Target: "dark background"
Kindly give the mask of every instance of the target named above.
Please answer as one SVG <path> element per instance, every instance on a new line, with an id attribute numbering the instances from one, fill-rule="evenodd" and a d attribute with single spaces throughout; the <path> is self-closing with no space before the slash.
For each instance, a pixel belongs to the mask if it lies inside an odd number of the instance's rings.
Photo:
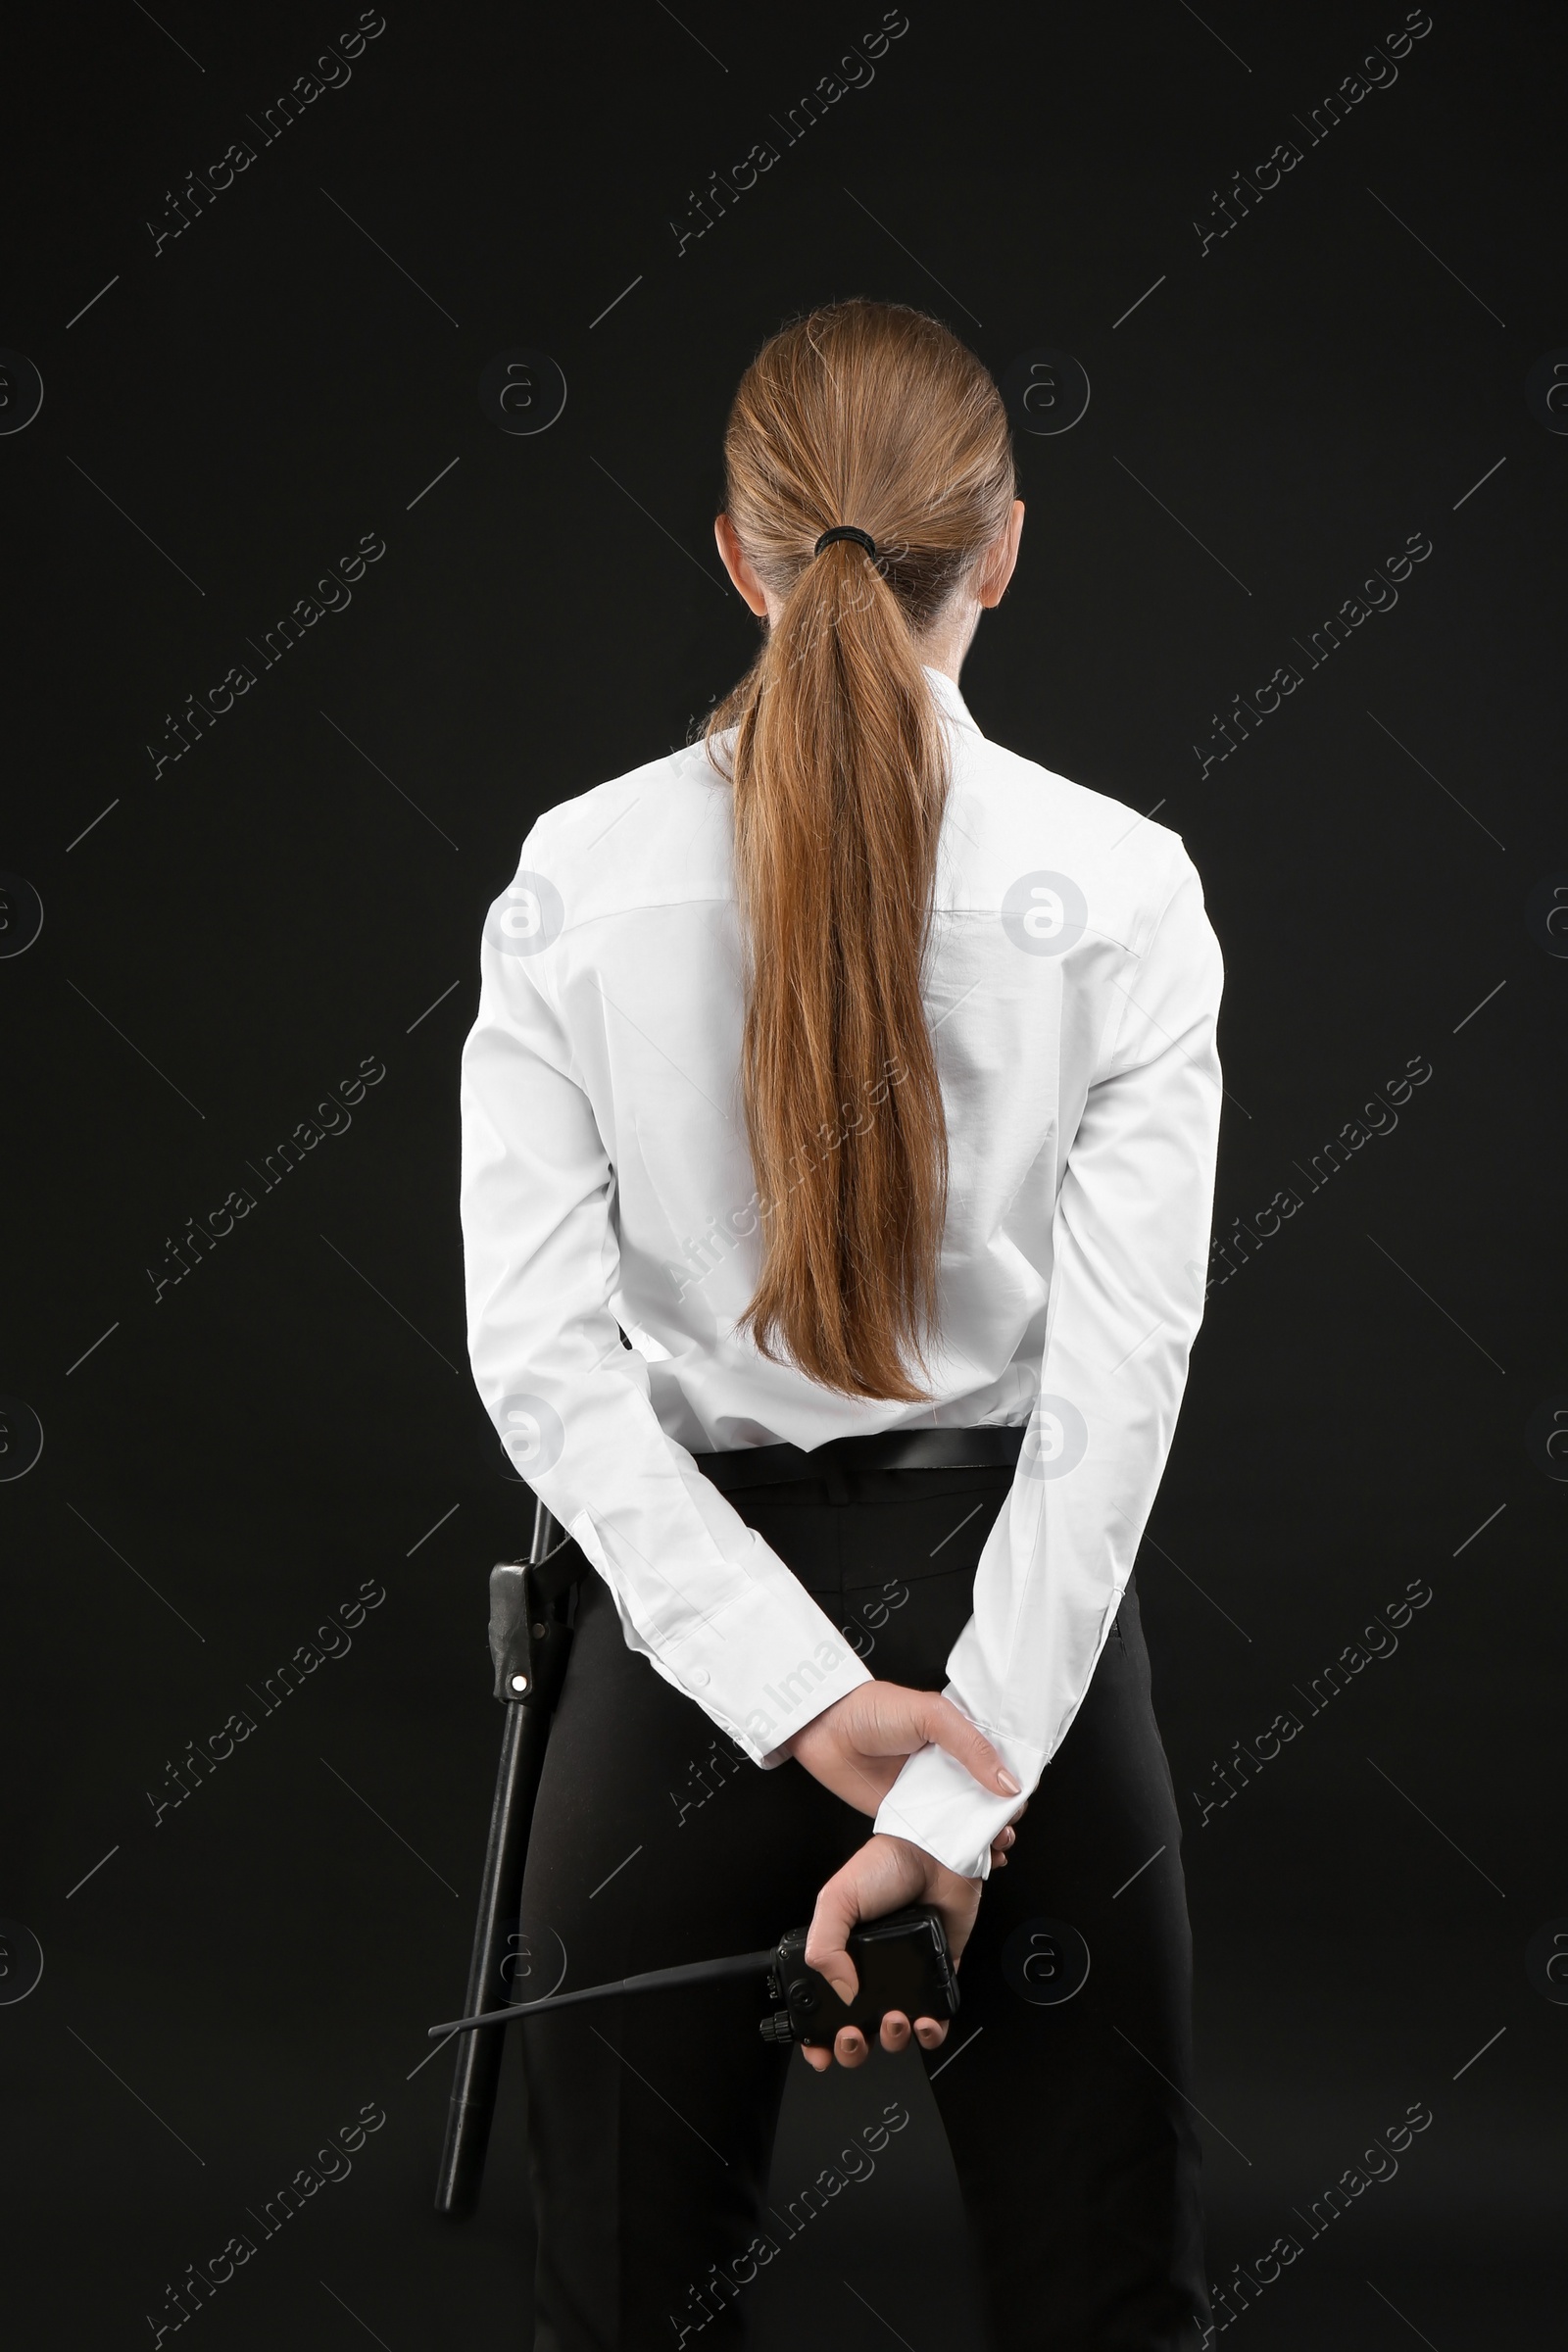
<path id="1" fill-rule="evenodd" d="M 222 13 L 162 4 L 30 11 L 5 74 L 2 343 L 42 371 L 42 412 L 0 449 L 12 657 L 1 864 L 41 896 L 42 933 L 1 970 L 10 1167 L 1 1388 L 42 1423 L 42 1457 L 2 1491 L 9 1808 L 0 1912 L 40 1939 L 42 1982 L 1 2016 L 19 2342 L 102 2346 L 152 2341 L 145 2316 L 368 2101 L 386 2124 L 189 2325 L 219 2347 L 506 2347 L 529 2342 L 524 2120 L 511 2057 L 483 2214 L 455 2231 L 429 2213 L 448 2074 L 422 2034 L 461 1995 L 498 1727 L 484 1644 L 485 1572 L 525 1544 L 525 1495 L 489 1466 L 464 1357 L 456 1102 L 481 921 L 535 812 L 679 743 L 755 643 L 711 548 L 723 414 L 746 360 L 787 315 L 855 292 L 934 309 L 995 368 L 1049 347 L 1087 369 L 1093 398 L 1070 432 L 1017 435 L 1028 524 L 1016 585 L 982 629 L 962 683 L 987 733 L 1178 828 L 1201 872 L 1228 967 L 1218 1233 L 1295 1184 L 1304 1204 L 1210 1299 L 1179 1438 L 1138 1571 L 1182 1810 L 1198 1962 L 1197 2042 L 1215 2281 L 1292 2230 L 1305 2251 L 1238 2324 L 1257 2348 L 1544 2341 L 1561 2291 L 1548 2234 L 1560 2195 L 1567 2016 L 1526 1946 L 1564 1916 L 1562 1475 L 1540 1419 L 1568 1389 L 1560 1270 L 1564 946 L 1543 909 L 1562 870 L 1563 416 L 1527 402 L 1528 372 L 1563 347 L 1562 31 L 1546 12 L 1443 6 L 1384 87 L 1313 145 L 1301 121 L 1405 15 L 1398 6 L 956 10 L 921 4 L 876 68 L 683 254 L 668 224 L 879 21 L 879 10 L 409 8 L 270 146 L 249 125 L 358 14 L 293 5 Z M 794 2085 L 786 2195 L 895 2091 L 915 2107 L 919 2162 L 854 2189 L 755 2293 L 766 2343 L 971 2343 L 920 2061 L 875 2061 L 866 2076 Z M 337 1656 L 156 1827 L 149 1789 L 368 1580 L 386 1593 Z M 1195 744 L 1416 532 L 1434 552 L 1235 756 L 1202 775 Z M 1224 1811 L 1192 1796 L 1415 1578 L 1432 1600 Z M 502 433 L 475 395 L 486 362 L 520 347 L 554 357 L 569 397 L 548 433 Z M 386 1075 L 274 1194 L 245 1173 L 369 1056 Z M 368 532 L 387 552 L 271 670 L 246 650 Z M 1417 1055 L 1433 1075 L 1317 1195 L 1296 1171 Z M 1319 2238 L 1298 2216 L 1416 2101 L 1434 2121 Z M 246 660 L 258 685 L 155 778 L 168 717 Z M 155 1304 L 169 1243 L 247 1183 L 258 1207 Z M 244 137 L 257 161 L 154 258 L 171 192 Z M 1217 192 L 1291 137 L 1302 162 L 1203 254 Z M 7 1468 L 25 1463 L 31 1423 L 13 1411 Z"/>

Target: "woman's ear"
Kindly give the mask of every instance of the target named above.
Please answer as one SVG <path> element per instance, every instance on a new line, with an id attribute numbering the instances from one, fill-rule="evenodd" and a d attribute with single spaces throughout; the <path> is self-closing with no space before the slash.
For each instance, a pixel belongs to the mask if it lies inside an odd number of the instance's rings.
<path id="1" fill-rule="evenodd" d="M 738 592 L 753 613 L 760 617 L 768 612 L 768 600 L 748 560 L 727 515 L 720 513 L 715 518 L 714 529 L 716 544 L 727 572 Z"/>
<path id="2" fill-rule="evenodd" d="M 997 543 L 977 581 L 975 592 L 979 605 L 984 609 L 994 609 L 1000 602 L 1011 578 L 1016 563 L 1025 508 L 1022 500 L 1014 500 L 1006 531 Z"/>

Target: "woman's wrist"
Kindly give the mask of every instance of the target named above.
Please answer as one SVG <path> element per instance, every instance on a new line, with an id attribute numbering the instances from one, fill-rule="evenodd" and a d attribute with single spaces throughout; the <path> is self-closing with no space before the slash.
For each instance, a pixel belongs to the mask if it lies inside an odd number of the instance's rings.
<path id="1" fill-rule="evenodd" d="M 779 1757 L 798 1760 L 799 1746 L 811 1732 L 824 1723 L 826 1719 L 841 1702 L 836 1699 L 795 1730 L 779 1746 L 776 1752 Z"/>
<path id="2" fill-rule="evenodd" d="M 928 1890 L 937 1888 L 944 1880 L 955 1886 L 979 1886 L 985 1882 L 979 1877 L 969 1878 L 956 1871 L 915 1840 L 894 1833 L 874 1832 L 874 1836 L 885 1839 L 888 1844 L 904 1848 L 924 1875 Z"/>

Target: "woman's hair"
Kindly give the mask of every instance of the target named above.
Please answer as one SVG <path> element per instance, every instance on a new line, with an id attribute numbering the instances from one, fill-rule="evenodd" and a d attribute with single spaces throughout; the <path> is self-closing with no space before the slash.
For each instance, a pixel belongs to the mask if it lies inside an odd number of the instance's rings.
<path id="1" fill-rule="evenodd" d="M 755 572 L 783 608 L 749 673 L 710 717 L 707 736 L 731 726 L 737 896 L 747 950 L 742 1072 L 746 1124 L 761 1217 L 762 1258 L 758 1291 L 740 1321 L 761 1352 L 843 1394 L 914 1402 L 930 1396 L 908 1373 L 935 1330 L 948 1178 L 947 1135 L 933 1045 L 921 994 L 940 829 L 948 790 L 947 740 L 917 645 L 966 573 L 1008 525 L 1016 486 L 1005 410 L 985 366 L 938 320 L 906 306 L 853 299 L 821 308 L 771 337 L 743 375 L 725 431 L 726 513 Z M 876 559 L 852 539 L 812 552 L 822 531 L 853 524 L 875 540 Z"/>

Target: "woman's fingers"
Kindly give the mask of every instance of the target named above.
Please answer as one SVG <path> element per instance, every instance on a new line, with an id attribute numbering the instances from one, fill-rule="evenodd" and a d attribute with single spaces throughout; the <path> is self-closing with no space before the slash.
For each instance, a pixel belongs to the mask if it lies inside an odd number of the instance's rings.
<path id="1" fill-rule="evenodd" d="M 929 2051 L 939 2048 L 948 2037 L 949 2022 L 925 2018 L 917 2019 L 912 2028 L 906 2014 L 892 2010 L 884 2015 L 878 2035 L 883 2049 L 895 2055 L 907 2047 L 911 2034 L 922 2048 Z M 863 2064 L 870 2053 L 866 2038 L 859 2028 L 848 2027 L 838 2033 L 831 2050 L 812 2045 L 802 2045 L 803 2056 L 815 2073 L 826 2073 L 835 2062 L 852 2070 Z"/>
<path id="2" fill-rule="evenodd" d="M 812 2070 L 820 2074 L 828 2072 L 835 2062 L 852 2070 L 863 2064 L 869 2055 L 869 2045 L 859 2028 L 843 2028 L 836 2036 L 831 2049 L 815 2045 L 802 2044 L 802 2055 Z"/>
<path id="3" fill-rule="evenodd" d="M 849 1933 L 858 1923 L 860 1912 L 855 1889 L 843 1871 L 820 1889 L 808 1935 L 805 1955 L 808 1965 L 825 1978 L 847 2004 L 854 2000 L 858 1989 L 858 1975 L 846 1947 Z"/>
<path id="4" fill-rule="evenodd" d="M 792 1751 L 807 1759 L 812 1740 L 830 1739 L 843 1747 L 842 1763 L 852 1762 L 855 1748 L 864 1757 L 905 1757 L 927 1742 L 941 1745 L 962 1763 L 988 1793 L 1020 1794 L 1019 1786 L 991 1742 L 943 1693 L 874 1681 L 847 1693 L 791 1743 Z"/>
<path id="5" fill-rule="evenodd" d="M 916 1694 L 922 1701 L 921 1716 L 927 1740 L 953 1755 L 989 1793 L 1021 1794 L 1020 1786 L 989 1740 L 943 1694 L 933 1692 Z"/>

